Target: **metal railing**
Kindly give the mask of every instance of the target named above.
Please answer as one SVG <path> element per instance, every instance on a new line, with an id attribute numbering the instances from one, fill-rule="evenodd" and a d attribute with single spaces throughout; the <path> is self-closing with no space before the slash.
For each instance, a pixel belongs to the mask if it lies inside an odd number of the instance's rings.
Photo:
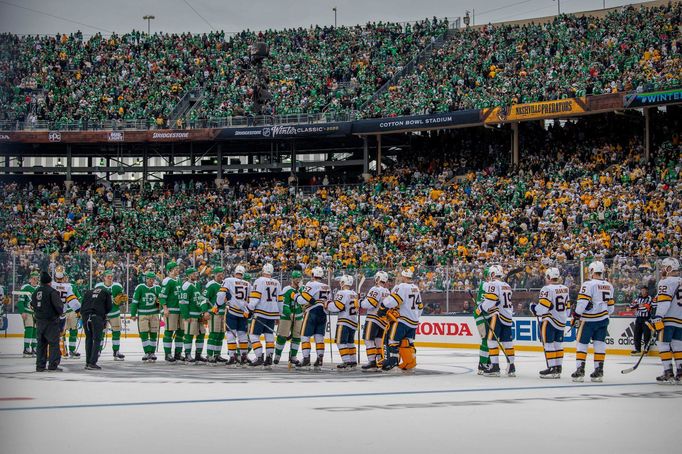
<path id="1" fill-rule="evenodd" d="M 212 276 L 210 270 L 217 266 L 224 267 L 228 275 L 237 264 L 245 265 L 252 278 L 259 276 L 260 268 L 252 264 L 256 262 L 254 253 L 242 247 L 227 248 L 223 250 L 211 250 L 210 246 L 199 243 L 196 250 L 142 254 L 129 254 L 116 252 L 100 253 L 78 253 L 8 252 L 0 253 L 0 284 L 12 298 L 11 312 L 16 311 L 18 296 L 13 294 L 26 284 L 31 270 L 44 270 L 53 274 L 58 265 L 64 266 L 69 281 L 82 290 L 92 287 L 101 280 L 105 269 L 113 270 L 115 281 L 120 282 L 129 296 L 141 281 L 142 272 L 153 271 L 160 280 L 164 275 L 165 265 L 171 261 L 178 263 L 181 269 L 195 266 L 201 273 L 200 283 L 205 284 Z M 420 288 L 426 314 L 468 314 L 474 309 L 472 295 L 476 295 L 482 278 L 484 265 L 457 261 L 446 265 L 414 267 L 415 279 Z M 501 264 L 506 274 L 506 281 L 513 289 L 514 311 L 516 315 L 530 315 L 529 304 L 537 301 L 540 288 L 545 284 L 544 271 L 549 265 L 560 268 L 563 283 L 569 287 L 571 301 L 575 301 L 582 282 L 587 279 L 587 267 L 591 261 L 529 262 L 510 260 Z M 637 296 L 641 286 L 648 286 L 650 296 L 655 295 L 657 281 L 661 278 L 659 269 L 661 258 L 637 257 L 622 257 L 604 260 L 607 278 L 614 286 L 616 306 L 614 316 L 632 316 L 629 306 Z M 327 281 L 338 290 L 338 277 L 346 273 L 354 276 L 356 284 L 363 282 L 359 293 L 366 293 L 374 283 L 374 276 L 380 267 L 343 268 L 326 265 Z M 286 265 L 275 262 L 275 277 L 285 285 L 290 282 L 290 270 Z M 400 274 L 400 269 L 382 268 L 389 273 L 391 286 Z M 310 277 L 304 273 L 304 281 Z"/>

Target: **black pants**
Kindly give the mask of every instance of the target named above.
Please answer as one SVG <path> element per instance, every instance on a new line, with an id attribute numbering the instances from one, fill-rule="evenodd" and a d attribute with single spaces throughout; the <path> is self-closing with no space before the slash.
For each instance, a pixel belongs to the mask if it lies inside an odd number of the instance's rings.
<path id="1" fill-rule="evenodd" d="M 58 318 L 54 320 L 36 320 L 37 334 L 37 349 L 36 370 L 43 370 L 46 368 L 48 349 L 49 345 L 49 369 L 55 369 L 60 364 L 61 358 L 61 353 L 59 345 L 60 331 L 60 322 Z"/>
<path id="2" fill-rule="evenodd" d="M 636 351 L 641 351 L 642 343 L 642 335 L 644 338 L 644 344 L 648 346 L 651 336 L 651 330 L 645 326 L 647 318 L 643 317 L 637 317 L 635 323 L 633 336 L 634 338 L 634 346 Z"/>
<path id="3" fill-rule="evenodd" d="M 95 365 L 98 360 L 100 351 L 100 345 L 105 326 L 105 322 L 103 318 L 95 314 L 82 314 L 82 318 L 84 322 L 86 360 L 86 364 Z"/>

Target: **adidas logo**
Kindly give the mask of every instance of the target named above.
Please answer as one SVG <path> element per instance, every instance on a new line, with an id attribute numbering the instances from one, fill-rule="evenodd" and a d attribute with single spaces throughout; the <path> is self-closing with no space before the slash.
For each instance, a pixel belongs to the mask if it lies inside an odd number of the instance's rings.
<path id="1" fill-rule="evenodd" d="M 635 322 L 631 322 L 627 329 L 622 333 L 620 337 L 623 338 L 630 338 L 634 337 Z"/>

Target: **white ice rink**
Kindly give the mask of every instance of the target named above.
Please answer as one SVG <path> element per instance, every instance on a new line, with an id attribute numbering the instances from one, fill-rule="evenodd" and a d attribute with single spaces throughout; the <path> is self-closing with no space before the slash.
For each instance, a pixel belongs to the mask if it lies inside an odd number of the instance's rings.
<path id="1" fill-rule="evenodd" d="M 197 365 L 142 364 L 139 339 L 123 340 L 124 362 L 113 362 L 109 346 L 100 362 L 102 372 L 84 371 L 84 360 L 63 360 L 64 373 L 35 373 L 35 360 L 20 358 L 21 340 L 0 338 L 0 451 L 4 454 L 43 453 L 131 453 L 192 453 L 209 450 L 224 453 L 370 453 L 513 453 L 631 453 L 678 452 L 682 386 L 655 384 L 655 377 L 662 372 L 658 358 L 647 358 L 640 368 L 627 376 L 619 372 L 636 361 L 626 356 L 607 356 L 604 383 L 573 383 L 569 376 L 575 367 L 573 354 L 567 355 L 561 380 L 539 380 L 536 373 L 545 366 L 541 353 L 517 352 L 517 378 L 486 378 L 475 375 L 476 350 L 422 349 L 418 351 L 419 366 L 414 374 L 321 371 L 317 372 L 288 371 L 285 365 L 272 370 L 234 369 Z M 591 354 L 586 372 L 592 371 Z"/>

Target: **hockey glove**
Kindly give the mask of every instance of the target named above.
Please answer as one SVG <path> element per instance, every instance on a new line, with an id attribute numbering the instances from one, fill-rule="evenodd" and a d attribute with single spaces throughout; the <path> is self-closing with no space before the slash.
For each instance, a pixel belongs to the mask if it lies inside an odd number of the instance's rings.
<path id="1" fill-rule="evenodd" d="M 653 333 L 655 333 L 664 329 L 664 325 L 661 318 L 657 317 L 647 321 L 645 324 Z"/>

